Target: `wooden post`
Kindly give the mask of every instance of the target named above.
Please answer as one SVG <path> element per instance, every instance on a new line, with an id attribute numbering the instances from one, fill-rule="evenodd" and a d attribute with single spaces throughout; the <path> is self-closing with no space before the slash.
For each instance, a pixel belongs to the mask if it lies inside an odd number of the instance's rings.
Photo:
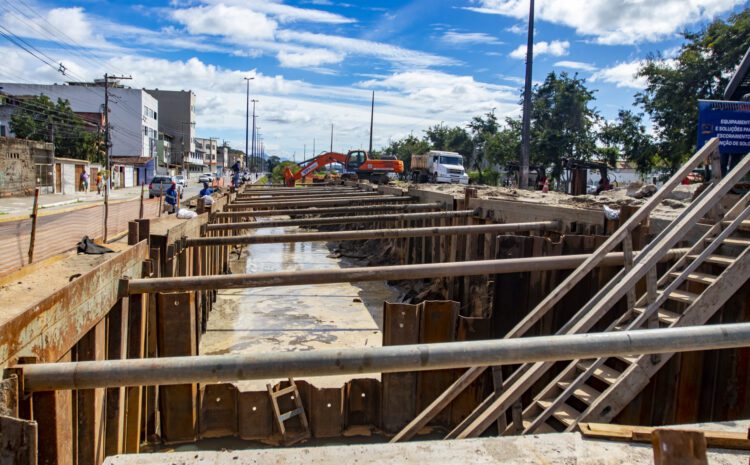
<path id="1" fill-rule="evenodd" d="M 144 215 L 144 193 L 145 187 L 144 189 L 145 184 L 141 184 L 141 193 L 140 197 L 139 214 L 139 219 L 143 219 Z"/>
<path id="2" fill-rule="evenodd" d="M 33 261 L 34 248 L 35 240 L 37 219 L 38 209 L 38 203 L 40 188 L 36 187 L 35 189 L 33 207 L 33 211 L 31 215 L 32 224 L 31 225 L 31 231 L 29 247 L 28 254 L 28 262 L 30 265 Z"/>
<path id="3" fill-rule="evenodd" d="M 655 465 L 708 465 L 706 449 L 707 449 L 706 439 L 703 432 L 697 431 L 684 431 L 661 429 L 655 429 L 652 434 L 652 445 Z"/>
<path id="4" fill-rule="evenodd" d="M 136 245 L 139 241 L 139 222 L 134 220 L 128 223 L 128 245 Z"/>
<path id="5" fill-rule="evenodd" d="M 106 184 L 105 188 L 104 203 L 103 233 L 103 242 L 106 243 L 107 239 L 108 212 L 109 196 L 109 192 L 111 188 L 111 171 L 105 180 Z"/>

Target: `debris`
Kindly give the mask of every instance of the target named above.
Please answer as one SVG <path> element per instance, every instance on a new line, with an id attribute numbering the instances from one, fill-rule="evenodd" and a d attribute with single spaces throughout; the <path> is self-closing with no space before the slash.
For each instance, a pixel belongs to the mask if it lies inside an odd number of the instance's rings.
<path id="1" fill-rule="evenodd" d="M 605 217 L 609 220 L 615 220 L 619 219 L 620 214 L 620 210 L 615 210 L 611 208 L 606 205 L 603 206 Z"/>

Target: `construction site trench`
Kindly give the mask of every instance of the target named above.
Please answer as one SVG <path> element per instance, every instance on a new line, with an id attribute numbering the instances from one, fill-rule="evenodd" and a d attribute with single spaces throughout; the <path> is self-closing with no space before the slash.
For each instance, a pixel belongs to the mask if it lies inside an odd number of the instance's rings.
<path id="1" fill-rule="evenodd" d="M 335 446 L 376 443 L 548 434 L 564 448 L 605 424 L 643 426 L 709 423 L 710 432 L 750 416 L 750 374 L 743 322 L 750 320 L 750 197 L 731 190 L 750 168 L 750 161 L 676 205 L 673 192 L 683 176 L 716 148 L 709 145 L 651 197 L 635 201 L 559 201 L 555 196 L 527 199 L 511 190 L 372 185 L 246 186 L 239 191 L 216 194 L 212 205 L 198 204 L 198 217 L 130 221 L 128 234 L 113 245 L 114 253 L 97 257 L 69 255 L 0 278 L 10 308 L 1 318 L 0 357 L 5 368 L 4 387 L 17 395 L 6 411 L 21 431 L 31 427 L 39 441 L 32 447 L 40 463 L 150 463 L 147 455 L 190 451 L 256 449 L 271 446 Z M 741 454 L 721 449 L 708 454 L 719 463 L 736 463 Z M 600 202 L 618 209 L 617 218 L 607 218 Z M 639 464 L 639 451 L 619 451 Z M 281 448 L 276 456 L 259 452 L 267 460 L 284 460 Z M 25 292 L 44 281 L 44 291 Z"/>

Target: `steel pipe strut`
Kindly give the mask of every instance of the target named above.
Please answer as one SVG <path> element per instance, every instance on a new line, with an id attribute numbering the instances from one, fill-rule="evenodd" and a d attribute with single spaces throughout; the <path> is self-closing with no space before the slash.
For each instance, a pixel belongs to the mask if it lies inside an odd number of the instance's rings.
<path id="1" fill-rule="evenodd" d="M 366 192 L 351 192 L 347 193 L 319 193 L 300 195 L 286 195 L 270 196 L 266 195 L 247 198 L 236 198 L 234 203 L 264 202 L 277 201 L 283 202 L 294 201 L 330 200 L 337 199 L 350 199 L 366 197 L 374 197 L 379 195 Z"/>
<path id="2" fill-rule="evenodd" d="M 131 386 L 229 382 L 243 380 L 265 380 L 277 378 L 418 371 L 581 359 L 638 354 L 653 354 L 746 347 L 750 346 L 750 323 L 654 329 L 508 339 L 360 348 L 328 349 L 298 352 L 272 352 L 249 355 L 217 355 L 35 364 L 23 367 L 24 388 L 28 392 L 74 389 L 86 389 Z"/>
<path id="3" fill-rule="evenodd" d="M 375 281 L 419 279 L 464 276 L 489 275 L 536 271 L 572 269 L 589 258 L 590 254 L 581 254 L 553 257 L 532 257 L 524 258 L 406 265 L 289 271 L 246 274 L 197 276 L 122 280 L 120 286 L 122 294 L 141 294 L 145 293 L 265 287 Z M 600 265 L 604 266 L 615 266 L 624 264 L 623 252 L 609 253 Z M 685 254 L 688 249 L 673 249 L 664 256 L 663 261 L 674 260 Z"/>
<path id="4" fill-rule="evenodd" d="M 437 219 L 446 218 L 468 217 L 475 214 L 475 210 L 461 210 L 457 211 L 445 211 L 416 213 L 373 215 L 345 216 L 341 217 L 311 218 L 301 219 L 279 220 L 256 222 L 220 223 L 210 224 L 206 226 L 207 231 L 235 230 L 240 229 L 255 229 L 286 226 L 314 226 L 355 223 L 372 222 L 391 222 L 411 220 Z"/>
<path id="5" fill-rule="evenodd" d="M 536 222 L 493 224 L 415 228 L 354 230 L 350 231 L 319 232 L 288 234 L 231 236 L 223 237 L 206 237 L 186 239 L 187 246 L 241 245 L 257 244 L 290 243 L 320 241 L 341 241 L 375 239 L 389 239 L 415 237 L 427 237 L 460 234 L 484 234 L 491 233 L 496 234 L 512 232 L 531 231 L 559 230 L 561 225 L 560 221 L 541 221 Z"/>
<path id="6" fill-rule="evenodd" d="M 395 196 L 375 195 L 366 197 L 329 200 L 303 201 L 255 202 L 245 203 L 232 203 L 225 206 L 225 209 L 271 208 L 283 207 L 290 208 L 302 208 L 320 206 L 339 206 L 350 205 L 359 203 L 398 202 L 410 202 L 417 199 L 409 196 Z"/>
<path id="7" fill-rule="evenodd" d="M 346 213 L 357 214 L 365 212 L 392 211 L 416 211 L 436 209 L 443 207 L 442 203 L 437 202 L 435 203 L 403 204 L 389 205 L 369 205 L 334 207 L 323 207 L 325 208 L 312 207 L 305 209 L 286 209 L 255 211 L 244 211 L 216 212 L 212 214 L 212 218 L 260 217 L 290 215 L 313 215 L 337 213 Z"/>

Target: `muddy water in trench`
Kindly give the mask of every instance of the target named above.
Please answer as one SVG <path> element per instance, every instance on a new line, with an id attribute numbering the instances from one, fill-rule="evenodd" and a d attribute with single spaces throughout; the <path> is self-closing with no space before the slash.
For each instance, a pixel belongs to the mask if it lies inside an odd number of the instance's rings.
<path id="1" fill-rule="evenodd" d="M 220 291 L 214 310 L 210 314 L 207 331 L 201 341 L 200 354 L 253 354 L 270 351 L 302 351 L 326 348 L 380 346 L 382 341 L 382 308 L 384 300 L 395 300 L 397 293 L 383 282 L 351 283 L 256 288 Z M 323 242 L 288 244 L 261 244 L 248 246 L 245 260 L 239 260 L 232 265 L 235 273 L 246 273 L 339 268 L 346 268 L 342 259 L 329 258 L 330 251 Z M 318 387 L 341 387 L 351 376 L 304 377 Z M 264 390 L 267 380 L 259 381 L 244 381 L 236 383 L 241 390 Z M 299 232 L 299 227 L 257 229 L 254 234 L 274 234 Z"/>

